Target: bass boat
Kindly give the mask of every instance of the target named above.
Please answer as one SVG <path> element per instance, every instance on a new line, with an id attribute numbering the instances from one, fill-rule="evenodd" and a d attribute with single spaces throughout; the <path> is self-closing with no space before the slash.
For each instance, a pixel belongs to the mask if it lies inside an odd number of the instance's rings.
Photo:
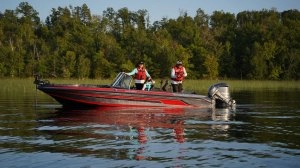
<path id="1" fill-rule="evenodd" d="M 53 84 L 46 80 L 41 79 L 38 75 L 35 78 L 34 84 L 36 84 L 36 88 L 50 96 L 65 107 L 137 107 L 177 107 L 181 108 L 190 107 L 204 108 L 225 107 L 235 107 L 235 101 L 230 97 L 229 86 L 225 83 L 218 83 L 211 86 L 208 90 L 208 95 L 201 95 L 190 93 L 174 93 L 157 88 L 154 88 L 150 90 L 136 90 L 131 85 L 132 77 L 121 71 L 116 77 L 113 82 L 109 85 L 76 84 Z"/>

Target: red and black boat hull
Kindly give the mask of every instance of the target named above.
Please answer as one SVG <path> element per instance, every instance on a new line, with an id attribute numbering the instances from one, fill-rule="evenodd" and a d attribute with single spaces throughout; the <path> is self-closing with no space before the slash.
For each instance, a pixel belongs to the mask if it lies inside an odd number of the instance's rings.
<path id="1" fill-rule="evenodd" d="M 107 86 L 87 85 L 69 85 L 49 84 L 44 85 L 38 85 L 37 88 L 52 97 L 61 104 L 65 106 L 99 106 L 122 107 L 204 107 L 202 108 L 214 107 L 214 101 L 206 96 L 199 95 L 193 94 L 180 94 L 168 92 L 158 91 L 153 91 L 133 90 L 121 88 L 115 88 Z"/>

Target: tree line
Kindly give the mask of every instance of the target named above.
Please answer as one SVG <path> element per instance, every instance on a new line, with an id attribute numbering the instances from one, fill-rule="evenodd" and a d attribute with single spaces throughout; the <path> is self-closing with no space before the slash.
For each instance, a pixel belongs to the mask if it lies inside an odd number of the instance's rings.
<path id="1" fill-rule="evenodd" d="M 296 10 L 290 10 L 279 12 L 275 9 L 265 9 L 258 11 L 245 11 L 235 14 L 222 11 L 215 11 L 210 15 L 206 14 L 200 7 L 196 12 L 195 16 L 190 16 L 184 11 L 175 19 L 163 18 L 150 24 L 148 10 L 131 11 L 126 8 L 122 8 L 116 11 L 112 8 L 107 8 L 102 15 L 93 15 L 86 4 L 75 7 L 71 6 L 54 8 L 44 22 L 40 20 L 38 12 L 27 2 L 21 2 L 15 10 L 6 10 L 0 13 L 0 77 L 30 77 L 38 73 L 44 77 L 83 78 L 110 78 L 120 71 L 128 72 L 134 67 L 136 62 L 141 60 L 145 62 L 148 70 L 153 78 L 169 78 L 171 66 L 178 60 L 182 60 L 189 74 L 189 79 L 213 79 L 220 78 L 241 79 L 298 80 L 300 76 L 300 12 Z"/>

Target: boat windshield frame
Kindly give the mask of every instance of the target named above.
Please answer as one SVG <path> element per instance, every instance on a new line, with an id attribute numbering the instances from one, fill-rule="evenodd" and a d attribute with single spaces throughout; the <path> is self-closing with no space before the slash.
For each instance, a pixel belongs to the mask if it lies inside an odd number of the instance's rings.
<path id="1" fill-rule="evenodd" d="M 111 86 L 115 88 L 117 88 L 130 89 L 132 80 L 132 78 L 129 74 L 128 76 L 125 72 L 120 72 L 116 77 L 112 83 Z"/>

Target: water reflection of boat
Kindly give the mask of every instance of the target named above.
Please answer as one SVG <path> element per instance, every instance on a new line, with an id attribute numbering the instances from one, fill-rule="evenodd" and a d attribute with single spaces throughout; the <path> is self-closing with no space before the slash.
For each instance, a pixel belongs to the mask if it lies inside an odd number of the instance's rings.
<path id="1" fill-rule="evenodd" d="M 217 122 L 210 127 L 213 129 L 218 131 L 218 135 L 221 136 L 228 136 L 227 130 L 231 129 L 230 128 L 230 124 L 229 126 L 228 122 L 233 119 L 232 118 L 234 115 L 235 114 L 231 112 L 229 108 L 225 108 L 221 109 L 213 109 L 212 116 L 212 120 Z"/>
<path id="2" fill-rule="evenodd" d="M 111 85 L 88 85 L 79 84 L 75 85 L 59 84 L 50 84 L 50 81 L 43 80 L 36 76 L 35 83 L 38 89 L 51 96 L 60 103 L 65 106 L 111 106 L 118 107 L 122 106 L 133 107 L 194 107 L 209 108 L 217 106 L 227 107 L 231 107 L 235 105 L 235 101 L 231 99 L 229 92 L 229 87 L 227 84 L 223 83 L 216 84 L 211 86 L 208 91 L 208 96 L 193 94 L 167 92 L 162 89 L 154 89 L 149 91 L 132 89 L 131 85 L 132 77 L 120 72 Z"/>
<path id="3" fill-rule="evenodd" d="M 126 156 L 139 160 L 142 159 L 148 159 L 146 154 L 149 147 L 160 141 L 167 143 L 184 143 L 191 138 L 197 136 L 198 132 L 197 130 L 193 136 L 193 130 L 203 129 L 202 130 L 214 131 L 223 134 L 229 128 L 227 124 L 220 124 L 224 126 L 214 127 L 214 121 L 220 122 L 221 120 L 228 121 L 230 115 L 221 116 L 226 113 L 230 113 L 230 111 L 219 113 L 218 109 L 212 108 L 202 108 L 198 109 L 192 108 L 153 108 L 149 109 L 143 108 L 120 108 L 104 107 L 106 108 L 80 109 L 72 109 L 63 108 L 59 109 L 46 118 L 41 119 L 41 125 L 37 129 L 46 133 L 45 137 L 50 140 L 54 140 L 55 144 L 62 145 L 57 149 L 84 154 L 101 155 L 102 158 L 109 153 L 115 155 L 120 152 L 119 148 L 115 149 L 115 144 L 119 145 L 124 144 L 124 148 L 130 144 L 133 152 L 127 151 Z M 72 148 L 65 147 L 64 142 L 72 143 L 66 145 Z M 204 139 L 206 134 L 199 136 Z M 62 143 L 59 142 L 55 142 L 62 139 Z M 74 145 L 77 150 L 74 150 Z"/>
<path id="4" fill-rule="evenodd" d="M 87 125 L 92 124 L 111 125 L 124 127 L 124 126 L 130 130 L 135 130 L 138 134 L 137 140 L 138 139 L 140 143 L 144 143 L 148 140 L 145 132 L 147 129 L 160 128 L 172 129 L 174 137 L 177 142 L 184 142 L 184 138 L 185 120 L 217 121 L 228 121 L 230 116 L 230 110 L 221 109 L 209 108 L 200 109 L 180 108 L 154 108 L 148 109 L 144 108 L 104 107 L 99 108 L 87 109 L 68 109 L 64 108 L 60 109 L 56 112 L 57 115 L 53 118 L 57 124 L 66 122 L 70 123 L 82 124 Z M 227 126 L 223 125 L 222 127 Z M 222 112 L 218 111 L 222 110 Z"/>

